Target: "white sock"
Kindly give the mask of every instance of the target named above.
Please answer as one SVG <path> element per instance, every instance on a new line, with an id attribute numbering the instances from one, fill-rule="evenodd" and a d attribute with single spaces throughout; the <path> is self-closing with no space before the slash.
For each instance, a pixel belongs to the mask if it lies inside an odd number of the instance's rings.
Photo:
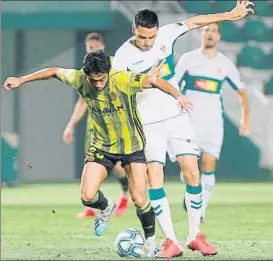
<path id="1" fill-rule="evenodd" d="M 202 193 L 203 205 L 201 210 L 201 214 L 204 219 L 205 217 L 207 208 L 213 192 L 215 185 L 215 172 L 203 172 L 201 176 L 201 181 L 203 190 Z"/>
<path id="2" fill-rule="evenodd" d="M 185 201 L 187 209 L 189 222 L 189 230 L 188 243 L 195 239 L 197 235 L 200 231 L 200 220 L 201 216 L 202 198 L 202 188 L 201 184 L 197 186 L 191 186 L 187 184 L 186 187 L 185 197 Z"/>
<path id="3" fill-rule="evenodd" d="M 157 220 L 165 237 L 170 238 L 173 242 L 178 243 L 175 233 L 172 221 L 170 208 L 165 192 L 163 188 L 158 188 L 160 189 L 149 189 L 149 195 L 152 206 L 152 207 L 157 218 Z"/>

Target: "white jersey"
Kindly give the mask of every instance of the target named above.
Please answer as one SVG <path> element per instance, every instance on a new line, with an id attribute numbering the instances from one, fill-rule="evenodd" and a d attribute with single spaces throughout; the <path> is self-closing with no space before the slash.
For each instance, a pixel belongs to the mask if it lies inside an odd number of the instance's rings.
<path id="1" fill-rule="evenodd" d="M 158 30 L 158 34 L 153 47 L 149 50 L 143 51 L 138 48 L 131 43 L 133 37 L 128 40 L 116 51 L 112 68 L 120 70 L 126 70 L 139 73 L 146 73 L 159 61 L 166 60 L 164 66 L 165 73 L 162 78 L 171 83 L 174 87 L 179 88 L 175 75 L 173 52 L 173 46 L 177 38 L 189 30 L 184 23 L 175 23 L 160 27 Z M 151 89 L 146 89 L 141 93 L 137 93 L 137 104 L 143 124 L 153 123 L 165 120 L 179 115 L 182 113 L 182 109 L 178 104 L 177 100 L 173 97 L 156 88 L 149 88 Z"/>
<path id="2" fill-rule="evenodd" d="M 222 98 L 222 87 L 224 82 L 227 81 L 233 89 L 237 90 L 245 87 L 240 78 L 240 74 L 234 64 L 230 59 L 220 52 L 217 52 L 216 58 L 209 58 L 204 55 L 201 49 L 198 49 L 184 54 L 179 60 L 175 69 L 178 82 L 183 92 L 194 105 L 192 116 L 194 118 L 198 117 L 199 121 L 203 120 L 206 121 L 210 120 L 216 122 L 222 122 L 223 109 Z"/>

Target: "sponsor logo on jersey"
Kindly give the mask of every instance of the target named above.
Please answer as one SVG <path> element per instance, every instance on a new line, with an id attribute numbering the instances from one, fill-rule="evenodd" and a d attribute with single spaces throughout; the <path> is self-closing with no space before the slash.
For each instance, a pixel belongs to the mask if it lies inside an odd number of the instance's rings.
<path id="1" fill-rule="evenodd" d="M 139 82 L 142 75 L 143 74 L 139 73 L 135 75 L 134 81 Z"/>
<path id="2" fill-rule="evenodd" d="M 139 61 L 133 63 L 133 67 L 134 66 L 138 64 L 143 62 L 144 60 L 143 59 Z"/>
<path id="3" fill-rule="evenodd" d="M 93 113 L 100 116 L 112 116 L 118 113 L 120 113 L 124 111 L 124 106 L 122 105 L 115 107 L 104 107 L 103 109 L 96 107 L 91 107 L 91 113 Z"/>
<path id="4" fill-rule="evenodd" d="M 218 82 L 211 80 L 200 79 L 196 79 L 195 82 L 195 87 L 198 89 L 204 90 L 212 92 L 216 92 L 218 87 Z"/>

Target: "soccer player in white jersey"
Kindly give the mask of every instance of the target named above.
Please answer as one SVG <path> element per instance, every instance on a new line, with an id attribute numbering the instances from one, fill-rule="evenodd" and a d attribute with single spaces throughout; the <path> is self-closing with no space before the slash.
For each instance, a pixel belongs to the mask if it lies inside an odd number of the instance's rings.
<path id="1" fill-rule="evenodd" d="M 199 150 L 191 124 L 188 113 L 179 108 L 175 99 L 170 97 L 163 92 L 152 88 L 147 90 L 141 95 L 137 95 L 137 102 L 144 127 L 144 131 L 146 138 L 146 147 L 145 152 L 148 165 L 148 173 L 150 189 L 149 193 L 153 208 L 161 228 L 166 238 L 162 246 L 162 250 L 156 256 L 160 258 L 168 258 L 182 255 L 182 251 L 175 234 L 172 222 L 169 204 L 166 197 L 163 187 L 164 176 L 163 171 L 167 150 L 170 156 L 175 156 L 184 174 L 185 179 L 187 183 L 185 197 L 188 210 L 189 227 L 188 246 L 191 249 L 200 251 L 203 255 L 212 255 L 217 253 L 216 247 L 210 245 L 206 242 L 205 237 L 199 230 L 200 224 L 202 200 L 202 188 L 200 182 L 200 175 L 198 165 Z M 175 75 L 173 56 L 173 46 L 177 38 L 190 30 L 195 29 L 208 24 L 228 20 L 239 20 L 246 16 L 249 12 L 254 13 L 251 7 L 253 3 L 249 1 L 237 1 L 236 7 L 229 12 L 217 14 L 199 15 L 188 19 L 188 20 L 159 27 L 159 21 L 156 13 L 150 10 L 142 10 L 137 13 L 133 22 L 132 31 L 134 36 L 125 42 L 116 52 L 113 63 L 113 68 L 138 72 L 146 72 L 159 60 L 165 61 L 163 78 L 179 88 Z"/>
<path id="2" fill-rule="evenodd" d="M 217 50 L 217 44 L 220 40 L 220 24 L 214 23 L 202 28 L 201 33 L 201 48 L 182 55 L 177 64 L 175 69 L 177 78 L 183 92 L 194 104 L 194 108 L 191 113 L 191 117 L 196 133 L 199 146 L 202 152 L 201 169 L 201 180 L 203 191 L 202 197 L 203 201 L 201 216 L 201 222 L 205 220 L 206 210 L 215 186 L 215 176 L 216 164 L 221 151 L 223 136 L 223 115 L 222 92 L 223 83 L 226 81 L 230 84 L 230 86 L 238 92 L 241 102 L 242 110 L 240 131 L 240 135 L 245 136 L 249 135 L 250 122 L 249 115 L 249 109 L 247 93 L 242 82 L 238 71 L 233 62 L 226 56 Z"/>

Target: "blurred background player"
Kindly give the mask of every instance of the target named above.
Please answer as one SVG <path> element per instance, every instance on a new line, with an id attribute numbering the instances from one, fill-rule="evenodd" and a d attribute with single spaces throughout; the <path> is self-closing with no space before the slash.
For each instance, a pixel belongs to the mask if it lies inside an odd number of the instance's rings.
<path id="1" fill-rule="evenodd" d="M 204 235 L 200 233 L 200 225 L 202 201 L 202 190 L 198 165 L 199 149 L 188 113 L 179 108 L 175 99 L 156 89 L 149 89 L 137 95 L 137 103 L 144 127 L 144 132 L 147 140 L 145 151 L 146 158 L 148 166 L 148 173 L 150 188 L 149 193 L 152 205 L 163 233 L 166 238 L 162 246 L 162 250 L 156 256 L 160 258 L 169 258 L 182 255 L 182 249 L 176 237 L 172 222 L 170 207 L 163 187 L 164 179 L 163 166 L 166 161 L 166 152 L 168 152 L 169 156 L 177 160 L 187 182 L 186 189 L 186 203 L 188 210 L 189 231 L 187 243 L 189 248 L 200 251 L 204 255 L 212 255 L 217 254 L 216 248 L 207 243 Z M 236 7 L 229 12 L 194 16 L 185 21 L 166 25 L 159 28 L 159 22 L 157 14 L 153 11 L 148 9 L 140 10 L 135 16 L 132 28 L 134 36 L 127 40 L 117 51 L 114 58 L 113 68 L 123 70 L 127 70 L 135 72 L 146 72 L 159 60 L 165 60 L 164 68 L 165 72 L 162 77 L 166 80 L 172 83 L 175 87 L 179 88 L 175 75 L 173 57 L 173 46 L 177 38 L 189 31 L 211 23 L 223 21 L 236 21 L 242 19 L 249 13 L 255 13 L 251 8 L 254 4 L 249 1 L 237 1 Z"/>
<path id="2" fill-rule="evenodd" d="M 82 119 L 87 111 L 87 105 L 83 98 L 80 96 L 76 104 L 72 115 L 63 134 L 63 139 L 66 144 L 69 144 L 73 142 L 74 130 L 79 121 Z M 117 204 L 116 211 L 116 215 L 119 216 L 123 215 L 126 211 L 128 207 L 128 195 L 129 197 L 128 180 L 125 171 L 121 166 L 119 161 L 115 166 L 112 171 L 117 178 L 121 185 L 123 193 L 119 200 Z M 97 33 L 91 33 L 87 35 L 85 41 L 85 45 L 86 53 L 93 52 L 97 50 L 104 50 L 105 46 L 103 38 L 101 34 Z M 92 130 L 92 121 L 90 113 L 88 113 L 87 120 L 86 134 L 85 143 L 85 152 L 87 152 L 91 140 Z M 95 211 L 91 208 L 87 207 L 77 215 L 79 218 L 92 217 L 96 215 Z M 112 62 L 112 56 L 111 59 Z"/>
<path id="3" fill-rule="evenodd" d="M 249 108 L 248 98 L 246 90 L 240 78 L 239 72 L 232 61 L 217 49 L 217 44 L 220 40 L 220 24 L 214 23 L 201 28 L 201 48 L 184 54 L 180 58 L 175 69 L 177 77 L 182 91 L 194 104 L 194 109 L 190 113 L 192 121 L 196 131 L 199 146 L 202 152 L 201 165 L 201 181 L 203 189 L 203 195 L 202 193 L 203 203 L 201 217 L 201 222 L 204 222 L 206 214 L 207 207 L 215 186 L 215 178 L 216 164 L 220 155 L 224 132 L 222 93 L 222 88 L 225 81 L 229 83 L 232 88 L 238 92 L 242 107 L 240 135 L 244 136 L 248 136 L 250 127 Z"/>

